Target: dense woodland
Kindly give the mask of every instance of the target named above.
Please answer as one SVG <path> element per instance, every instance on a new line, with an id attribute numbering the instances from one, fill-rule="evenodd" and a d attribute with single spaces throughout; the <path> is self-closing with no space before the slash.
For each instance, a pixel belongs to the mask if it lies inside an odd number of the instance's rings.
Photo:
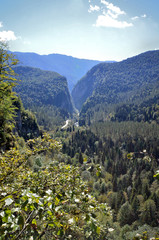
<path id="1" fill-rule="evenodd" d="M 66 78 L 62 76 L 55 72 L 45 71 L 35 68 L 20 66 L 14 68 L 14 70 L 18 75 L 18 79 L 20 80 L 20 84 L 17 85 L 14 90 L 18 93 L 22 100 L 24 107 L 34 112 L 37 118 L 39 125 L 43 126 L 47 129 L 53 129 L 57 124 L 63 124 L 65 119 L 72 115 L 74 108 L 71 99 L 67 84 Z"/>
<path id="2" fill-rule="evenodd" d="M 76 85 L 72 92 L 73 97 L 75 105 L 80 111 L 80 118 L 81 124 L 88 124 L 94 121 L 94 119 L 98 120 L 105 120 L 109 114 L 115 114 L 116 108 L 121 107 L 121 104 L 138 105 L 142 105 L 147 101 L 150 108 L 152 103 L 158 97 L 159 91 L 159 51 L 150 51 L 120 62 L 113 63 L 109 64 L 107 63 L 103 63 L 99 64 L 91 69 Z M 110 105 L 114 105 L 112 109 L 110 109 Z M 96 119 L 97 114 L 101 118 Z"/>
<path id="3" fill-rule="evenodd" d="M 72 106 L 71 111 L 56 104 L 50 104 L 50 98 L 55 99 L 59 92 L 63 90 L 62 94 L 67 94 L 67 84 L 66 79 L 57 74 L 26 67 L 15 67 L 18 62 L 14 56 L 8 52 L 5 44 L 1 42 L 0 49 L 0 161 L 0 239 L 103 239 L 121 240 L 158 239 L 159 234 L 159 114 L 158 77 L 157 66 L 154 79 L 150 96 L 146 95 L 135 97 L 136 101 L 129 103 L 121 102 L 117 104 L 112 102 L 101 105 L 101 103 L 89 108 L 84 118 L 79 120 L 83 126 L 78 126 L 75 122 L 79 119 L 75 111 L 67 127 L 61 129 L 64 119 L 71 117 Z M 136 58 L 133 58 L 124 63 L 136 66 Z M 144 61 L 147 69 L 146 54 L 140 57 L 140 66 Z M 135 90 L 138 86 L 138 82 L 133 81 Z M 31 109 L 37 116 L 38 121 L 33 113 L 25 108 Z M 113 94 L 112 88 L 106 98 Z M 148 53 L 147 58 L 151 58 L 152 54 Z M 118 100 L 124 97 L 119 94 Z M 17 92 L 21 96 L 22 100 L 18 97 Z M 118 93 L 115 87 L 114 94 Z M 144 87 L 142 82 L 142 92 Z M 45 132 L 49 129 L 49 134 Z M 82 109 L 88 104 L 89 100 Z"/>
<path id="4" fill-rule="evenodd" d="M 108 203 L 113 211 L 113 221 L 118 223 L 121 230 L 126 225 L 132 225 L 127 228 L 128 232 L 136 230 L 137 226 L 141 226 L 147 224 L 153 227 L 158 227 L 159 201 L 159 188 L 158 181 L 152 176 L 154 176 L 159 164 L 159 128 L 157 124 L 150 125 L 150 124 L 122 122 L 110 124 L 100 123 L 92 125 L 90 130 L 85 130 L 72 132 L 71 136 L 63 145 L 63 152 L 68 154 L 71 158 L 70 160 L 71 164 L 76 165 L 78 161 L 81 166 L 81 174 L 84 180 L 88 181 L 89 186 L 91 191 L 99 202 L 104 202 Z M 98 163 L 101 171 L 99 176 L 97 177 L 95 173 L 95 167 Z M 122 239 L 132 239 L 127 237 L 123 237 Z M 117 236 L 111 239 L 120 239 Z"/>

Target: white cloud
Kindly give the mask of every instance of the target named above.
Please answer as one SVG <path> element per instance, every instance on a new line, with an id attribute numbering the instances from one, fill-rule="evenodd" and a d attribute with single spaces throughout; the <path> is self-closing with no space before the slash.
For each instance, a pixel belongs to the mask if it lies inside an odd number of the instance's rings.
<path id="1" fill-rule="evenodd" d="M 140 17 L 145 18 L 148 16 L 145 14 L 144 14 Z"/>
<path id="2" fill-rule="evenodd" d="M 131 19 L 134 20 L 141 18 L 146 18 L 148 16 L 146 14 L 142 14 L 144 15 L 132 17 Z"/>
<path id="3" fill-rule="evenodd" d="M 109 11 L 110 14 L 114 16 L 114 18 L 116 18 L 120 15 L 122 15 L 126 13 L 120 9 L 120 8 L 116 6 L 111 3 L 107 2 L 109 1 L 101 0 L 101 3 L 105 5 Z"/>
<path id="4" fill-rule="evenodd" d="M 1 21 L 0 23 L 0 27 L 3 27 L 3 25 Z"/>
<path id="5" fill-rule="evenodd" d="M 100 9 L 100 7 L 96 5 L 95 6 L 91 5 L 90 6 L 90 7 L 88 11 L 90 13 L 95 11 L 99 11 Z"/>
<path id="6" fill-rule="evenodd" d="M 0 34 L 0 39 L 1 41 L 5 41 L 16 40 L 17 38 L 14 33 L 13 31 L 1 31 Z"/>
<path id="7" fill-rule="evenodd" d="M 101 4 L 105 5 L 101 7 L 101 8 L 97 6 L 96 12 L 98 8 L 98 11 L 101 10 L 100 13 L 101 13 L 97 18 L 96 23 L 92 26 L 99 27 L 107 27 L 120 28 L 124 28 L 133 26 L 133 24 L 131 23 L 126 22 L 128 21 L 123 21 L 119 20 L 119 17 L 122 15 L 126 15 L 125 11 L 121 10 L 118 6 L 116 6 L 109 2 L 105 0 L 100 0 Z M 92 12 L 96 8 L 91 5 L 89 11 Z"/>
<path id="8" fill-rule="evenodd" d="M 111 17 L 112 16 L 106 15 L 99 15 L 96 21 L 96 24 L 93 26 L 100 27 L 107 27 L 120 28 L 124 28 L 133 26 L 133 24 L 131 23 L 129 23 L 125 21 L 120 21 Z"/>
<path id="9" fill-rule="evenodd" d="M 137 16 L 133 17 L 130 19 L 135 20 L 140 18 Z"/>

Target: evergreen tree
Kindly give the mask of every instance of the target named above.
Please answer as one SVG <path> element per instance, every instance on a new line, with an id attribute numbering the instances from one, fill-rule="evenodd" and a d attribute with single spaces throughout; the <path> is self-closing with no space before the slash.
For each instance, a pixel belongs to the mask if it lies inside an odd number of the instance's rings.
<path id="1" fill-rule="evenodd" d="M 157 222 L 156 217 L 156 206 L 154 201 L 150 199 L 147 199 L 149 200 L 145 201 L 142 211 L 141 215 L 141 219 L 144 224 L 145 224 L 145 223 L 150 225 L 152 226 L 156 226 Z"/>
<path id="2" fill-rule="evenodd" d="M 134 218 L 134 220 L 138 220 L 139 216 L 139 211 L 140 203 L 137 197 L 138 196 L 135 196 L 132 202 L 132 207 Z"/>
<path id="3" fill-rule="evenodd" d="M 124 226 L 126 224 L 132 225 L 131 224 L 133 221 L 133 214 L 131 204 L 130 206 L 129 202 L 127 202 L 123 204 L 120 209 L 118 215 L 118 220 L 121 226 Z"/>
<path id="4" fill-rule="evenodd" d="M 16 84 L 16 75 L 13 69 L 13 65 L 14 67 L 18 62 L 18 60 L 14 58 L 14 56 L 7 51 L 7 46 L 4 42 L 0 42 L 0 148 L 3 146 L 9 148 L 11 142 L 12 136 L 12 130 L 14 126 L 15 108 L 14 103 L 16 99 L 15 93 L 12 90 L 13 88 Z"/>
<path id="5" fill-rule="evenodd" d="M 81 152 L 80 150 L 79 157 L 79 163 L 82 164 L 83 164 L 83 157 Z"/>

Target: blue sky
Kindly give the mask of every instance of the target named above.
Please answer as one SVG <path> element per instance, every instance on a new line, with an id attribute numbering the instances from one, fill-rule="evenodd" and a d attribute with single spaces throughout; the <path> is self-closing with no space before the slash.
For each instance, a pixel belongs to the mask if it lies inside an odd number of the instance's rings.
<path id="1" fill-rule="evenodd" d="M 0 39 L 9 41 L 10 50 L 14 51 L 29 52 L 35 52 L 41 54 L 45 54 L 56 53 L 70 55 L 74 57 L 81 58 L 101 60 L 121 60 L 138 54 L 145 51 L 159 49 L 159 0 L 71 0 L 0 0 Z"/>

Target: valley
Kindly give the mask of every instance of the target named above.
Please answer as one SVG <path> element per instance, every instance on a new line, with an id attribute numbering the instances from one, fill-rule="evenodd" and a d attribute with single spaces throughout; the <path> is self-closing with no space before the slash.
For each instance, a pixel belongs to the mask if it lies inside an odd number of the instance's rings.
<path id="1" fill-rule="evenodd" d="M 149 51 L 120 62 L 97 62 L 83 61 L 81 65 L 77 65 L 83 60 L 76 60 L 74 64 L 68 57 L 64 56 L 53 62 L 53 56 L 41 56 L 34 54 L 15 53 L 16 57 L 12 56 L 2 44 L 0 55 L 2 59 L 5 55 L 9 60 L 9 66 L 5 59 L 0 74 L 1 79 L 0 92 L 0 120 L 1 124 L 0 131 L 0 180 L 1 184 L 0 193 L 0 229 L 1 239 L 61 239 L 99 239 L 120 240 L 159 239 L 159 108 L 159 51 Z M 68 76 L 65 71 L 60 72 L 60 66 L 65 63 L 68 69 Z M 72 66 L 76 66 L 79 75 L 75 77 Z M 23 62 L 22 66 L 16 61 L 17 56 Z M 68 84 L 69 74 L 73 80 Z"/>

